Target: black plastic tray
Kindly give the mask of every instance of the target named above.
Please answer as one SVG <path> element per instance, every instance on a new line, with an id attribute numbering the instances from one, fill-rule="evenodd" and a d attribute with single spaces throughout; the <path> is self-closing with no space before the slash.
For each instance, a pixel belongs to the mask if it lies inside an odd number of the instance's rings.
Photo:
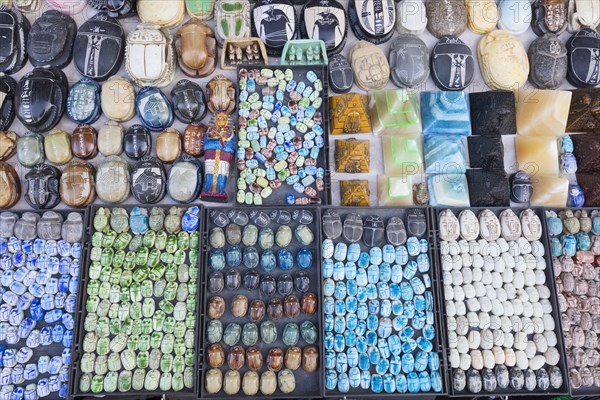
<path id="1" fill-rule="evenodd" d="M 429 244 L 430 276 L 432 287 L 428 289 L 432 292 L 434 303 L 434 325 L 437 336 L 433 341 L 434 350 L 439 354 L 440 364 L 439 372 L 442 378 L 442 392 L 436 392 L 402 393 L 398 392 L 392 393 L 376 393 L 369 389 L 355 388 L 351 387 L 348 393 L 342 393 L 336 390 L 332 391 L 325 389 L 325 397 L 343 398 L 414 398 L 431 399 L 444 397 L 448 392 L 449 382 L 446 372 L 447 366 L 445 341 L 445 331 L 442 327 L 443 318 L 440 307 L 441 301 L 440 297 L 441 287 L 434 268 L 433 243 L 434 238 L 431 226 L 429 208 L 411 207 L 371 207 L 367 208 L 351 207 L 322 207 L 322 215 L 328 208 L 338 211 L 343 223 L 345 215 L 352 213 L 359 214 L 363 220 L 368 216 L 380 216 L 385 222 L 392 217 L 400 217 L 406 225 L 406 215 L 408 210 L 419 208 L 424 211 L 426 219 L 427 229 L 423 237 L 428 240 Z M 361 251 L 368 251 L 368 247 L 360 240 Z M 343 240 L 337 239 L 333 241 L 334 245 Z M 324 323 L 321 337 L 324 337 Z M 417 271 L 416 276 L 424 275 Z M 410 260 L 416 257 L 410 256 Z M 326 372 L 323 368 L 324 376 Z M 370 371 L 373 372 L 373 366 Z"/>
<path id="2" fill-rule="evenodd" d="M 301 77 L 303 81 L 308 82 L 305 77 L 307 72 L 312 71 L 316 73 L 318 77 L 322 81 L 324 89 L 321 95 L 323 101 L 321 107 L 316 111 L 321 113 L 323 117 L 323 121 L 322 125 L 323 131 L 324 146 L 321 150 L 317 159 L 317 168 L 322 167 L 325 171 L 325 175 L 323 179 L 325 184 L 325 188 L 322 192 L 318 192 L 318 197 L 321 201 L 321 205 L 327 205 L 331 204 L 331 180 L 329 168 L 329 120 L 328 116 L 329 112 L 328 99 L 328 75 L 326 65 L 286 66 L 271 65 L 259 66 L 238 66 L 236 77 L 239 77 L 239 73 L 240 69 L 269 69 L 274 70 L 278 69 L 284 71 L 287 69 L 294 71 L 295 81 L 300 82 L 297 78 Z M 263 199 L 263 206 L 270 206 L 276 205 L 289 206 L 286 200 L 287 193 L 292 193 L 298 198 L 308 197 L 306 195 L 295 192 L 292 188 L 284 182 L 280 188 L 274 189 L 272 194 L 267 199 Z M 245 204 L 237 203 L 237 186 L 234 193 L 234 202 L 240 206 L 244 206 Z M 236 164 L 232 162 L 232 168 L 236 169 L 236 178 L 239 178 L 240 170 L 238 170 Z M 239 85 L 236 85 L 236 101 L 239 106 Z M 269 121 L 267 122 L 269 127 L 277 125 Z M 307 207 L 300 205 L 295 205 L 295 207 Z M 236 127 L 238 127 L 238 122 L 236 119 Z M 235 159 L 237 163 L 237 152 Z M 238 108 L 236 104 L 236 113 Z M 259 91 L 257 84 L 257 92 Z"/>
<path id="3" fill-rule="evenodd" d="M 87 244 L 85 230 L 88 223 L 89 214 L 86 209 L 64 209 L 60 210 L 56 209 L 50 210 L 18 209 L 9 209 L 1 211 L 14 213 L 20 216 L 24 213 L 28 212 L 40 215 L 47 211 L 52 211 L 61 215 L 66 222 L 67 214 L 74 212 L 82 215 L 84 231 L 81 242 L 81 250 L 79 278 L 79 286 L 77 296 L 78 298 L 76 306 L 78 310 L 79 306 L 79 299 L 83 286 L 82 281 L 82 277 L 86 262 L 86 248 Z M 58 343 L 52 343 L 51 345 L 45 346 L 39 346 L 33 349 L 33 355 L 31 361 L 35 360 L 36 364 L 40 356 L 48 356 L 51 358 L 54 356 L 60 356 L 65 347 Z M 72 381 L 72 367 L 74 360 L 74 347 L 79 330 L 76 319 L 77 311 L 73 315 L 75 321 L 71 351 L 71 364 L 69 367 L 69 381 L 67 382 L 70 392 Z M 22 384 L 14 386 L 25 388 L 26 384 L 35 383 L 41 379 L 51 377 L 49 373 L 40 374 L 36 379 L 31 381 L 26 381 Z M 25 346 L 25 340 L 21 339 L 17 344 L 9 345 L 4 342 L 2 344 L 11 349 L 18 349 Z M 40 329 L 47 326 L 54 326 L 55 323 L 49 324 L 43 320 L 37 321 L 35 329 Z M 51 392 L 45 399 L 51 400 L 60 399 L 59 392 Z"/>
<path id="4" fill-rule="evenodd" d="M 313 265 L 310 269 L 302 270 L 308 274 L 310 279 L 310 287 L 308 292 L 317 293 L 317 312 L 311 316 L 301 312 L 298 318 L 290 319 L 284 315 L 279 321 L 273 321 L 277 329 L 277 339 L 274 343 L 266 344 L 259 338 L 256 346 L 261 348 L 263 356 L 263 367 L 257 371 L 259 375 L 267 370 L 266 365 L 266 357 L 269 349 L 279 346 L 285 352 L 288 346 L 283 343 L 282 336 L 284 326 L 291 321 L 299 324 L 304 321 L 310 321 L 315 324 L 319 337 L 313 345 L 319 349 L 319 370 L 313 373 L 308 373 L 301 367 L 293 372 L 296 384 L 296 389 L 293 393 L 283 394 L 278 388 L 271 396 L 265 396 L 259 391 L 253 398 L 321 398 L 324 385 L 322 370 L 323 366 L 321 295 L 320 244 L 320 209 L 313 207 L 283 207 L 279 208 L 259 208 L 268 214 L 274 211 L 285 210 L 291 213 L 296 210 L 309 210 L 313 215 L 313 223 L 306 225 L 314 232 L 314 242 L 309 246 L 302 246 L 294 237 L 291 243 L 286 248 L 296 257 L 297 250 L 303 247 L 311 248 L 313 255 Z M 277 293 L 270 297 L 265 295 L 258 289 L 253 291 L 245 289 L 243 285 L 237 291 L 230 291 L 226 288 L 218 294 L 208 294 L 207 285 L 208 277 L 210 273 L 208 265 L 208 253 L 210 249 L 208 238 L 211 229 L 215 227 L 209 216 L 210 212 L 216 210 L 227 212 L 233 210 L 240 210 L 249 214 L 254 208 L 234 207 L 236 208 L 212 208 L 206 210 L 205 222 L 205 231 L 203 243 L 204 262 L 202 272 L 203 280 L 204 301 L 202 311 L 204 315 L 202 341 L 200 348 L 203 355 L 201 369 L 201 389 L 198 397 L 215 399 L 228 398 L 250 398 L 241 391 L 237 395 L 229 396 L 222 390 L 215 394 L 208 393 L 205 389 L 205 373 L 212 368 L 208 365 L 207 356 L 207 349 L 209 345 L 207 337 L 207 327 L 209 319 L 206 313 L 208 301 L 212 296 L 217 295 L 223 297 L 226 303 L 226 312 L 220 319 L 225 330 L 228 323 L 234 322 L 240 324 L 243 328 L 243 323 L 252 322 L 248 317 L 236 318 L 231 315 L 231 301 L 235 295 L 240 294 L 245 295 L 250 303 L 253 299 L 262 299 L 267 305 L 268 299 L 276 297 L 283 301 L 284 296 Z M 278 266 L 269 273 L 277 280 L 280 275 L 287 273 L 293 274 L 301 270 L 295 265 L 291 271 L 282 271 Z M 275 234 L 279 224 L 272 221 L 269 226 Z M 309 346 L 301 337 L 297 345 L 302 348 Z M 240 371 L 241 378 L 250 369 L 245 365 Z M 220 341 L 226 356 L 230 347 Z M 294 230 L 299 224 L 292 220 L 288 225 Z M 220 369 L 225 374 L 229 369 L 226 362 Z M 272 251 L 276 254 L 280 247 L 275 243 Z M 294 290 L 292 294 L 297 296 L 300 301 L 302 294 Z M 255 270 L 264 276 L 264 271 L 258 266 Z M 239 268 L 242 275 L 246 268 L 242 264 Z M 221 272 L 225 274 L 230 268 L 226 266 Z M 239 246 L 242 251 L 246 247 L 242 242 Z M 270 320 L 266 314 L 262 321 Z M 237 343 L 246 350 L 247 346 Z M 257 243 L 256 248 L 260 253 L 260 248 Z M 260 321 L 256 325 L 260 327 Z"/>
<path id="5" fill-rule="evenodd" d="M 79 386 L 81 371 L 79 367 L 81 355 L 83 354 L 83 340 L 86 332 L 83 327 L 86 313 L 85 306 L 88 297 L 86 289 L 89 278 L 89 272 L 91 244 L 91 238 L 94 232 L 93 223 L 94 215 L 99 208 L 122 208 L 130 212 L 136 205 L 93 205 L 87 208 L 87 228 L 84 234 L 84 242 L 86 246 L 84 255 L 85 259 L 85 266 L 82 270 L 80 281 L 80 288 L 75 321 L 76 334 L 73 341 L 71 368 L 72 366 L 71 380 L 69 386 L 69 399 L 82 399 L 102 397 L 124 397 L 142 400 L 156 398 L 176 398 L 188 399 L 195 398 L 198 385 L 197 381 L 199 360 L 198 354 L 194 366 L 194 388 L 184 388 L 180 391 L 172 391 L 164 392 L 159 389 L 153 391 L 139 390 L 141 391 L 132 390 L 125 392 L 116 391 L 111 393 L 103 392 L 98 393 L 88 392 L 84 393 L 80 391 Z M 200 281 L 203 240 L 202 236 L 204 220 L 204 209 L 202 205 L 196 204 L 200 209 L 200 224 L 198 228 L 200 235 L 198 262 L 198 285 L 197 314 L 195 329 L 195 338 L 197 347 L 200 342 L 199 337 L 200 314 L 198 313 L 203 293 L 200 285 Z M 149 211 L 154 207 L 164 208 L 166 215 L 171 207 L 176 207 L 186 209 L 193 206 L 192 204 L 185 205 L 181 204 L 139 206 Z M 189 262 L 187 256 L 185 261 Z"/>
<path id="6" fill-rule="evenodd" d="M 544 245 L 546 264 L 545 275 L 546 273 L 546 285 L 550 291 L 550 299 L 553 309 L 552 315 L 555 322 L 555 331 L 557 338 L 557 349 L 560 354 L 560 360 L 557 366 L 561 369 L 563 380 L 563 386 L 558 389 L 551 389 L 547 391 L 540 391 L 538 390 L 530 392 L 524 389 L 520 391 L 515 390 L 511 388 L 503 389 L 498 389 L 493 392 L 481 392 L 478 394 L 473 394 L 465 390 L 461 392 L 455 392 L 451 384 L 449 387 L 449 393 L 451 397 L 467 397 L 472 398 L 500 396 L 515 396 L 524 395 L 528 397 L 569 395 L 570 391 L 570 386 L 567 371 L 564 344 L 561 321 L 559 314 L 556 286 L 549 283 L 554 283 L 554 276 L 548 243 L 549 244 L 547 232 L 543 219 L 545 219 L 544 210 L 540 208 L 532 208 L 540 218 L 543 227 L 540 242 Z M 477 215 L 482 211 L 488 209 L 492 211 L 497 215 L 502 211 L 507 209 L 511 209 L 518 215 L 527 208 L 495 207 L 472 207 L 470 208 L 445 207 L 441 208 L 431 208 L 431 214 L 434 225 L 435 241 L 435 266 L 440 284 L 440 295 L 443 300 L 443 287 L 442 276 L 439 232 L 438 221 L 439 214 L 443 211 L 449 209 L 457 216 L 462 210 L 469 209 Z M 452 378 L 452 369 L 447 362 L 447 374 L 450 383 Z M 443 327 L 446 340 L 448 336 L 446 320 L 444 319 Z M 445 312 L 445 304 L 441 300 L 442 312 Z M 449 346 L 448 353 L 446 357 L 449 357 Z"/>

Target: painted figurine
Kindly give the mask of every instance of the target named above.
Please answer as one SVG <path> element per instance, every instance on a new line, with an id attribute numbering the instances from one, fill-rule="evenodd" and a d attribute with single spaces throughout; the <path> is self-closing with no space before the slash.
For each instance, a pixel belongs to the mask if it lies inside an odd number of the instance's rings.
<path id="1" fill-rule="evenodd" d="M 205 165 L 205 176 L 203 189 L 201 193 L 201 199 L 205 201 L 228 202 L 228 196 L 226 192 L 226 185 L 231 163 L 235 156 L 237 141 L 236 143 L 235 126 L 231 116 L 235 106 L 235 87 L 232 81 L 222 75 L 216 75 L 207 85 L 208 108 L 213 114 L 204 137 Z"/>

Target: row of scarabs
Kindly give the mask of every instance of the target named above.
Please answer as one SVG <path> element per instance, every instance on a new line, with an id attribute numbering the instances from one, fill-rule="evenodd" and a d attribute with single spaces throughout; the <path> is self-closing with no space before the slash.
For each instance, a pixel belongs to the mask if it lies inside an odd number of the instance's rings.
<path id="1" fill-rule="evenodd" d="M 79 213 L 63 214 L 48 211 L 42 215 L 31 213 L 17 214 L 3 211 L 0 215 L 0 289 L 3 298 L 0 304 L 0 398 L 17 399 L 35 399 L 48 396 L 66 398 L 68 393 L 68 385 L 71 366 L 71 348 L 74 338 L 74 314 L 77 310 L 77 295 L 79 291 L 80 264 L 82 252 L 83 215 Z"/>
<path id="2" fill-rule="evenodd" d="M 195 326 L 197 322 L 199 235 L 200 216 L 196 206 L 187 209 L 172 207 L 165 216 L 165 209 L 157 207 L 150 209 L 135 207 L 130 210 L 98 208 L 93 217 L 93 233 L 91 239 L 90 264 L 85 285 L 82 342 L 83 354 L 76 364 L 80 373 L 74 393 L 101 393 L 143 391 L 180 391 L 194 388 L 194 367 L 197 363 Z"/>
<path id="3" fill-rule="evenodd" d="M 210 211 L 208 231 L 209 256 L 206 261 L 209 272 L 207 284 L 208 296 L 206 304 L 207 324 L 205 328 L 206 358 L 210 368 L 204 374 L 204 392 L 209 394 L 252 395 L 259 393 L 265 395 L 293 393 L 298 394 L 317 394 L 319 390 L 318 378 L 297 386 L 298 376 L 316 376 L 319 363 L 319 351 L 317 345 L 319 338 L 318 297 L 317 293 L 318 273 L 313 264 L 317 260 L 312 257 L 316 251 L 314 210 L 255 210 L 251 211 L 214 209 Z"/>

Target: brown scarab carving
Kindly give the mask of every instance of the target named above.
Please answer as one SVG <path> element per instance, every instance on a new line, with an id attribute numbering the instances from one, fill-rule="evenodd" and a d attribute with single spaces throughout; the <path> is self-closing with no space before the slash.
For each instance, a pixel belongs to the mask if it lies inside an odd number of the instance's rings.
<path id="1" fill-rule="evenodd" d="M 224 364 L 225 360 L 225 354 L 223 348 L 220 344 L 212 344 L 208 350 L 208 361 L 209 365 L 213 368 L 219 368 Z"/>
<path id="2" fill-rule="evenodd" d="M 205 77 L 213 73 L 216 67 L 217 61 L 217 54 L 216 41 L 214 37 L 214 33 L 210 27 L 196 18 L 192 18 L 176 32 L 176 38 L 177 42 L 176 47 L 179 58 L 179 64 L 183 72 L 187 75 L 193 77 Z"/>
<path id="3" fill-rule="evenodd" d="M 283 352 L 281 348 L 276 347 L 270 349 L 267 356 L 267 362 L 266 360 L 267 367 L 270 371 L 277 372 L 282 369 L 284 362 L 284 357 Z"/>
<path id="4" fill-rule="evenodd" d="M 235 346 L 230 348 L 227 361 L 229 368 L 236 370 L 243 368 L 245 361 L 245 354 L 244 350 L 242 346 Z"/>
<path id="5" fill-rule="evenodd" d="M 183 144 L 183 148 L 184 152 L 192 156 L 202 156 L 204 152 L 203 143 L 203 138 L 207 128 L 204 124 L 195 121 L 188 125 L 184 131 Z"/>
<path id="6" fill-rule="evenodd" d="M 258 346 L 252 346 L 247 349 L 246 354 L 246 359 L 248 368 L 255 371 L 261 369 L 263 365 L 263 359 L 262 354 Z"/>
<path id="7" fill-rule="evenodd" d="M 90 125 L 85 124 L 83 125 L 78 125 L 73 132 L 71 139 L 71 149 L 76 158 L 87 159 L 95 157 L 98 151 L 97 142 L 97 130 Z"/>
<path id="8" fill-rule="evenodd" d="M 221 317 L 224 313 L 226 308 L 226 304 L 224 299 L 219 296 L 214 296 L 209 300 L 208 309 L 208 313 L 209 317 L 213 319 L 217 319 Z"/>

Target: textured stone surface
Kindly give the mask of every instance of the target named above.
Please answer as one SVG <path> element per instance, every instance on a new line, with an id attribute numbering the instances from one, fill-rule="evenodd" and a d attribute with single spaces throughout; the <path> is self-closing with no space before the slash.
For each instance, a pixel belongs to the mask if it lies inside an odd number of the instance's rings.
<path id="1" fill-rule="evenodd" d="M 472 136 L 468 138 L 468 145 L 470 168 L 480 168 L 490 170 L 504 170 L 504 148 L 501 136 L 493 137 Z"/>
<path id="2" fill-rule="evenodd" d="M 506 31 L 500 30 L 496 30 L 487 34 L 480 40 L 477 51 L 482 75 L 485 82 L 490 88 L 500 90 L 515 90 L 524 85 L 529 74 L 529 61 L 525 50 L 522 43 L 517 37 Z"/>
<path id="3" fill-rule="evenodd" d="M 515 97 L 513 92 L 507 91 L 486 91 L 488 92 L 472 93 L 469 94 L 472 134 L 483 136 L 508 135 L 517 133 L 516 132 Z"/>
<path id="4" fill-rule="evenodd" d="M 496 171 L 476 170 L 472 169 L 467 171 L 467 178 L 469 187 L 470 201 L 471 206 L 475 207 L 482 206 L 510 206 L 510 189 L 507 176 L 504 170 L 500 171 Z"/>
<path id="5" fill-rule="evenodd" d="M 540 89 L 557 89 L 564 81 L 566 77 L 568 64 L 567 49 L 560 39 L 554 33 L 548 33 L 543 36 L 538 38 L 532 42 L 528 50 L 530 69 L 529 81 L 536 87 Z"/>

